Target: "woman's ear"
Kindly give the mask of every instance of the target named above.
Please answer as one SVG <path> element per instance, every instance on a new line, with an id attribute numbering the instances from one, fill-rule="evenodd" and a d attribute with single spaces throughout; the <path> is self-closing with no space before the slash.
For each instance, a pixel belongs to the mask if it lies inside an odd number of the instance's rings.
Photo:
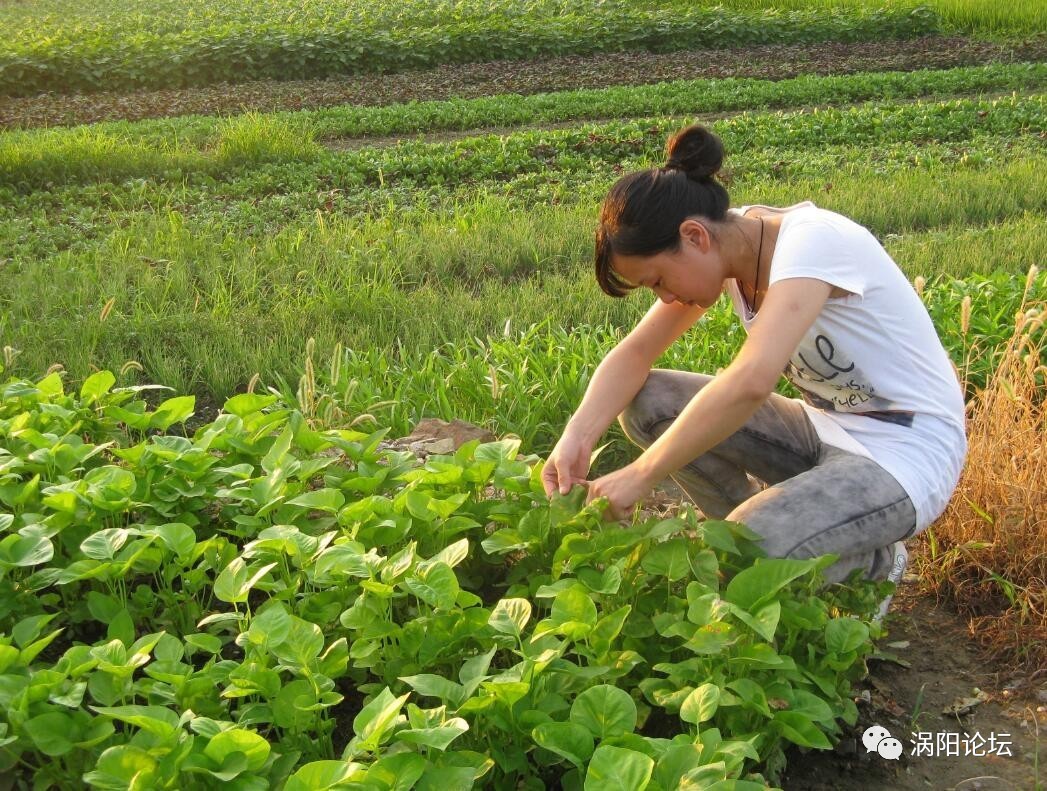
<path id="1" fill-rule="evenodd" d="M 707 253 L 710 249 L 712 245 L 712 237 L 707 226 L 700 221 L 692 218 L 687 218 L 681 224 L 679 230 L 681 241 L 695 245 L 701 253 Z"/>

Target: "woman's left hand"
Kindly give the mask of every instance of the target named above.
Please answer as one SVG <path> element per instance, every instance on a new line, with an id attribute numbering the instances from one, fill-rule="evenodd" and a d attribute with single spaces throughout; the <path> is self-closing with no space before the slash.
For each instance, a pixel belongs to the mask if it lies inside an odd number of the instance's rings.
<path id="1" fill-rule="evenodd" d="M 605 519 L 622 520 L 630 518 L 636 505 L 653 489 L 654 483 L 649 481 L 633 463 L 616 471 L 596 479 L 588 484 L 587 504 L 596 498 L 606 497 L 610 504 L 605 512 Z"/>

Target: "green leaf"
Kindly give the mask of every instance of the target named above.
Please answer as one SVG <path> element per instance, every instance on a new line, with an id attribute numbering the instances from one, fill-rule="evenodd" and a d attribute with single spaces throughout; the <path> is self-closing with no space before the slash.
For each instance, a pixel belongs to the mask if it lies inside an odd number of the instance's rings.
<path id="1" fill-rule="evenodd" d="M 303 766 L 291 776 L 284 787 L 284 791 L 326 791 L 340 787 L 347 781 L 354 779 L 361 779 L 367 770 L 363 765 L 347 761 L 323 760 L 308 763 Z"/>
<path id="2" fill-rule="evenodd" d="M 602 739 L 623 734 L 632 733 L 636 726 L 637 712 L 635 703 L 628 693 L 611 685 L 604 684 L 592 687 L 579 694 L 571 706 L 570 721 L 584 727 L 595 737 Z"/>
<path id="3" fill-rule="evenodd" d="M 214 583 L 213 590 L 215 597 L 222 601 L 233 603 L 245 602 L 251 589 L 273 568 L 277 565 L 276 562 L 265 565 L 249 576 L 247 565 L 243 558 L 238 556 L 232 560 L 226 568 L 219 574 Z"/>
<path id="4" fill-rule="evenodd" d="M 289 501 L 287 505 L 297 506 L 332 513 L 337 512 L 345 503 L 345 496 L 340 490 L 329 488 L 321 488 L 301 495 Z"/>
<path id="5" fill-rule="evenodd" d="M 588 767 L 584 782 L 584 791 L 639 791 L 645 788 L 653 773 L 654 761 L 648 756 L 632 750 L 602 744 L 594 753 Z"/>
<path id="6" fill-rule="evenodd" d="M 629 604 L 624 606 L 600 618 L 589 635 L 590 646 L 598 655 L 609 651 L 613 642 L 621 632 L 632 610 Z"/>
<path id="7" fill-rule="evenodd" d="M 707 520 L 699 525 L 699 534 L 706 545 L 715 550 L 719 550 L 728 554 L 735 555 L 741 554 L 734 539 L 733 523 L 720 520 Z"/>
<path id="8" fill-rule="evenodd" d="M 772 642 L 777 628 L 781 613 L 781 605 L 779 601 L 773 601 L 762 606 L 753 615 L 734 605 L 730 605 L 732 614 L 748 626 L 766 641 Z"/>
<path id="9" fill-rule="evenodd" d="M 699 626 L 704 626 L 721 621 L 727 613 L 730 605 L 720 599 L 717 592 L 706 592 L 706 588 L 699 583 L 693 582 L 688 585 L 686 593 L 688 604 L 687 620 Z"/>
<path id="10" fill-rule="evenodd" d="M 688 555 L 690 542 L 682 538 L 676 538 L 656 545 L 642 558 L 641 567 L 649 574 L 666 577 L 671 581 L 676 581 L 682 579 L 690 573 L 690 561 Z"/>
<path id="11" fill-rule="evenodd" d="M 184 641 L 191 646 L 212 654 L 218 654 L 222 649 L 222 641 L 216 636 L 206 633 L 192 633 L 184 637 Z"/>
<path id="12" fill-rule="evenodd" d="M 532 614 L 532 606 L 527 599 L 519 598 L 501 599 L 497 604 L 496 604 L 488 621 L 490 626 L 500 633 L 511 634 L 519 637 L 522 633 Z"/>
<path id="13" fill-rule="evenodd" d="M 414 595 L 437 610 L 447 610 L 453 608 L 460 589 L 456 575 L 452 568 L 443 562 L 438 562 L 423 569 L 417 569 L 415 575 L 405 579 L 405 586 Z"/>
<path id="14" fill-rule="evenodd" d="M 274 602 L 263 611 L 252 618 L 247 634 L 248 640 L 254 645 L 271 647 L 284 643 L 290 633 L 292 624 L 291 617 L 282 602 Z"/>
<path id="15" fill-rule="evenodd" d="M 769 601 L 777 596 L 778 592 L 792 581 L 813 571 L 818 565 L 817 559 L 799 560 L 784 558 L 760 558 L 755 561 L 754 565 L 739 572 L 727 585 L 723 598 L 745 610 L 752 612 L 757 606 Z"/>
<path id="16" fill-rule="evenodd" d="M 399 678 L 413 688 L 418 695 L 437 698 L 456 709 L 463 702 L 462 698 L 465 697 L 465 688 L 459 684 L 434 674 L 419 674 Z"/>
<path id="17" fill-rule="evenodd" d="M 615 595 L 620 588 L 623 580 L 621 569 L 616 565 L 611 565 L 602 571 L 588 566 L 577 569 L 576 574 L 577 578 L 592 592 L 608 595 Z"/>
<path id="18" fill-rule="evenodd" d="M 718 685 L 710 683 L 705 683 L 693 690 L 683 703 L 680 712 L 680 718 L 686 722 L 699 724 L 713 718 L 718 708 L 721 694 Z"/>
<path id="19" fill-rule="evenodd" d="M 270 651 L 282 662 L 301 667 L 308 667 L 320 655 L 324 645 L 324 634 L 318 625 L 292 615 L 290 619 L 290 626 L 284 639 L 276 644 L 270 644 Z"/>
<path id="20" fill-rule="evenodd" d="M 569 622 L 578 622 L 590 625 L 595 625 L 597 618 L 597 609 L 585 587 L 580 584 L 576 584 L 560 593 L 554 599 L 550 619 L 553 624 L 560 625 Z"/>
<path id="21" fill-rule="evenodd" d="M 387 686 L 369 703 L 363 708 L 353 721 L 353 729 L 358 738 L 365 744 L 373 746 L 379 745 L 388 734 L 400 713 L 401 708 L 409 696 L 408 694 L 398 697 L 394 697 Z"/>
<path id="22" fill-rule="evenodd" d="M 688 640 L 683 646 L 696 654 L 711 655 L 720 653 L 727 647 L 733 644 L 738 638 L 737 632 L 730 624 L 723 622 L 714 622 L 700 627 L 693 637 Z"/>
<path id="23" fill-rule="evenodd" d="M 756 710 L 768 718 L 772 716 L 767 701 L 765 690 L 759 683 L 747 678 L 740 678 L 729 682 L 725 686 L 737 694 L 746 706 Z"/>
<path id="24" fill-rule="evenodd" d="M 85 405 L 89 405 L 95 402 L 102 396 L 109 392 L 116 381 L 116 377 L 111 371 L 103 370 L 93 374 L 86 379 L 80 389 L 80 396 Z"/>
<path id="25" fill-rule="evenodd" d="M 440 562 L 445 563 L 452 568 L 458 565 L 468 557 L 469 553 L 469 543 L 468 539 L 463 538 L 447 546 L 423 564 L 421 565 L 430 565 Z"/>
<path id="26" fill-rule="evenodd" d="M 266 763 L 271 749 L 269 743 L 257 733 L 239 728 L 233 728 L 221 732 L 212 737 L 204 749 L 204 753 L 220 765 L 225 764 L 227 757 L 233 753 L 241 753 L 246 757 L 247 769 L 251 771 L 257 771 Z"/>
<path id="27" fill-rule="evenodd" d="M 268 475 L 272 475 L 276 470 L 282 466 L 288 454 L 293 438 L 293 431 L 290 427 L 286 427 L 282 433 L 274 440 L 270 449 L 262 459 L 260 464 L 264 472 Z"/>
<path id="28" fill-rule="evenodd" d="M 833 710 L 826 701 L 814 694 L 802 689 L 792 689 L 787 696 L 790 705 L 788 711 L 801 714 L 815 722 L 821 722 L 829 725 L 834 721 L 835 717 Z"/>
<path id="29" fill-rule="evenodd" d="M 37 388 L 45 395 L 53 398 L 63 395 L 64 391 L 61 377 L 57 371 L 48 375 L 40 381 L 36 383 Z"/>
<path id="30" fill-rule="evenodd" d="M 703 549 L 690 556 L 691 572 L 699 583 L 712 591 L 719 591 L 719 560 L 711 549 Z"/>
<path id="31" fill-rule="evenodd" d="M 702 747 L 698 744 L 673 744 L 658 758 L 654 772 L 653 779 L 663 789 L 667 791 L 671 789 L 686 790 L 687 786 L 681 784 L 681 780 L 691 771 L 701 766 Z"/>
<path id="32" fill-rule="evenodd" d="M 111 528 L 101 530 L 91 535 L 80 544 L 81 551 L 88 557 L 99 560 L 109 560 L 114 559 L 118 551 L 122 548 L 130 534 L 126 528 Z"/>
<path id="33" fill-rule="evenodd" d="M 141 526 L 140 531 L 142 535 L 149 536 L 155 535 L 179 558 L 184 558 L 189 556 L 196 544 L 196 535 L 192 528 L 183 523 L 167 523 L 160 525 Z"/>
<path id="34" fill-rule="evenodd" d="M 42 614 L 27 617 L 19 620 L 11 630 L 11 635 L 17 647 L 24 648 L 38 638 L 45 627 L 55 618 L 58 614 Z"/>
<path id="35" fill-rule="evenodd" d="M 25 567 L 37 565 L 51 561 L 54 556 L 54 547 L 51 541 L 46 537 L 39 535 L 24 536 L 13 534 L 5 537 L 0 543 L 0 565 L 6 564 L 19 567 Z"/>
<path id="36" fill-rule="evenodd" d="M 161 706 L 146 706 L 129 705 L 113 707 L 90 707 L 96 712 L 104 716 L 124 722 L 139 728 L 149 733 L 165 738 L 172 736 L 179 727 L 179 716 L 173 711 Z"/>
<path id="37" fill-rule="evenodd" d="M 826 624 L 825 635 L 827 648 L 832 652 L 839 654 L 844 654 L 856 650 L 869 640 L 869 629 L 865 624 L 852 618 L 833 618 Z"/>
<path id="38" fill-rule="evenodd" d="M 539 746 L 565 758 L 579 767 L 583 767 L 593 753 L 595 744 L 593 736 L 587 728 L 572 722 L 550 722 L 537 726 L 532 732 L 532 737 Z"/>
<path id="39" fill-rule="evenodd" d="M 79 729 L 73 717 L 68 714 L 60 712 L 49 712 L 26 720 L 23 726 L 26 733 L 38 749 L 47 756 L 55 757 L 67 754 L 74 749 L 74 743 L 78 738 Z"/>
<path id="40" fill-rule="evenodd" d="M 444 722 L 441 726 L 429 728 L 402 730 L 396 733 L 395 740 L 406 743 L 419 745 L 442 751 L 455 739 L 470 729 L 467 722 L 461 718 L 454 718 Z"/>
<path id="41" fill-rule="evenodd" d="M 250 393 L 243 393 L 232 397 L 226 401 L 223 407 L 223 411 L 243 418 L 274 404 L 279 399 L 275 396 Z"/>
<path id="42" fill-rule="evenodd" d="M 158 765 L 156 760 L 144 749 L 131 745 L 118 745 L 106 749 L 99 758 L 93 770 L 84 775 L 84 780 L 96 788 L 107 789 L 127 789 L 127 791 L 142 791 L 154 787 Z"/>
<path id="43" fill-rule="evenodd" d="M 163 401 L 151 416 L 149 422 L 150 428 L 160 429 L 165 432 L 173 423 L 183 422 L 194 413 L 195 405 L 195 396 L 179 396 Z"/>
<path id="44" fill-rule="evenodd" d="M 832 746 L 826 734 L 822 731 L 804 714 L 790 711 L 777 711 L 774 716 L 774 721 L 780 728 L 784 737 L 794 743 L 802 746 L 823 749 L 831 749 Z"/>

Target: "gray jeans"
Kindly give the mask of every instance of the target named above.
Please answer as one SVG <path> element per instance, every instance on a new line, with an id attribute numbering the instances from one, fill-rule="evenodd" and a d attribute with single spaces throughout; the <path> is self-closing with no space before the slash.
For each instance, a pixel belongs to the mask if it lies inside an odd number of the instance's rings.
<path id="1" fill-rule="evenodd" d="M 887 471 L 871 459 L 822 443 L 802 406 L 795 401 L 773 393 L 739 431 L 671 475 L 707 517 L 741 522 L 764 537 L 761 547 L 772 557 L 808 558 L 832 552 L 841 558 L 825 572 L 829 582 L 841 581 L 856 567 L 871 579 L 885 579 L 893 561 L 892 543 L 914 534 L 917 514 L 908 495 Z M 668 428 L 697 392 L 713 378 L 702 374 L 654 369 L 641 390 L 619 419 L 630 440 L 645 449 Z"/>

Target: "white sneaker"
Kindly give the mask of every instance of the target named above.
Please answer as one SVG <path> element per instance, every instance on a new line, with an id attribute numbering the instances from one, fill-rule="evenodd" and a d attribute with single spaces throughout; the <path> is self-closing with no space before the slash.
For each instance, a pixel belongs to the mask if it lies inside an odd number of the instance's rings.
<path id="1" fill-rule="evenodd" d="M 891 568 L 886 580 L 893 582 L 896 587 L 901 583 L 908 561 L 908 553 L 902 541 L 898 541 L 893 544 L 893 559 Z M 893 594 L 889 594 L 883 599 L 877 612 L 873 619 L 876 622 L 881 622 L 887 613 Z"/>

